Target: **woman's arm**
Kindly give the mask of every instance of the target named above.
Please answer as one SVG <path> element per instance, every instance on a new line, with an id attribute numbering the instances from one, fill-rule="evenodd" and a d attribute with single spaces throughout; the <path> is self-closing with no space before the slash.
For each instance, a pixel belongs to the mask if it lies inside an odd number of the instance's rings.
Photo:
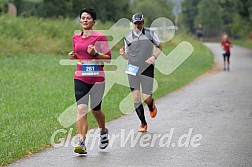
<path id="1" fill-rule="evenodd" d="M 94 58 L 103 59 L 105 59 L 103 61 L 107 63 L 110 63 L 111 59 L 111 56 L 110 55 L 98 52 L 97 51 L 95 48 L 95 46 L 91 45 L 89 45 L 87 51 L 90 55 L 91 54 Z"/>

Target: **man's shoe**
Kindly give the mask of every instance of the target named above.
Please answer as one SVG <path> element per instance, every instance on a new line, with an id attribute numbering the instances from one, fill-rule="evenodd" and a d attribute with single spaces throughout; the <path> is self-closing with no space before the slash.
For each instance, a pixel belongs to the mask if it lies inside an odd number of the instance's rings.
<path id="1" fill-rule="evenodd" d="M 138 132 L 147 132 L 147 125 L 141 125 L 138 130 Z"/>
<path id="2" fill-rule="evenodd" d="M 153 102 L 151 110 L 149 107 L 150 117 L 153 118 L 157 115 L 157 109 L 155 105 L 154 100 Z"/>

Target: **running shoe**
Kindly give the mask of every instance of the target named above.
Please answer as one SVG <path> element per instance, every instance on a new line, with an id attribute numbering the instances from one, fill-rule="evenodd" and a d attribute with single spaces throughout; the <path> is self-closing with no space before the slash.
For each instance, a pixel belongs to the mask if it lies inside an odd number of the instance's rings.
<path id="1" fill-rule="evenodd" d="M 153 118 L 157 115 L 157 109 L 155 105 L 154 100 L 153 101 L 152 107 L 149 107 L 150 117 Z"/>
<path id="2" fill-rule="evenodd" d="M 80 154 L 87 154 L 85 143 L 83 141 L 79 141 L 77 146 L 75 147 L 74 152 Z"/>
<path id="3" fill-rule="evenodd" d="M 138 130 L 138 132 L 147 132 L 147 125 L 141 125 Z"/>
<path id="4" fill-rule="evenodd" d="M 106 127 L 105 132 L 101 133 L 100 136 L 100 146 L 99 144 L 100 149 L 104 149 L 108 146 L 109 142 L 108 135 L 108 130 Z"/>

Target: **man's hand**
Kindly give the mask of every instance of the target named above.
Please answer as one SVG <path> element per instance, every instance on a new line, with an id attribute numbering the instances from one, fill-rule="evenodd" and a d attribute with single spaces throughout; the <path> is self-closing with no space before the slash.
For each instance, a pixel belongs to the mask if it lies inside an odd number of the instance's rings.
<path id="1" fill-rule="evenodd" d="M 125 48 L 124 47 L 120 48 L 119 53 L 119 54 L 124 57 L 124 59 L 128 60 L 128 56 L 126 51 L 125 53 Z"/>
<path id="2" fill-rule="evenodd" d="M 121 56 L 125 55 L 125 50 L 123 46 L 121 49 L 120 47 L 119 53 Z"/>
<path id="3" fill-rule="evenodd" d="M 155 60 L 156 59 L 154 55 L 150 57 L 145 61 L 145 62 L 149 64 L 154 64 Z"/>
<path id="4" fill-rule="evenodd" d="M 93 45 L 89 45 L 87 51 L 89 54 L 94 55 L 96 52 L 97 54 L 97 52 L 94 46 Z"/>
<path id="5" fill-rule="evenodd" d="M 77 54 L 72 51 L 68 53 L 68 58 L 72 60 L 75 59 L 77 59 Z"/>

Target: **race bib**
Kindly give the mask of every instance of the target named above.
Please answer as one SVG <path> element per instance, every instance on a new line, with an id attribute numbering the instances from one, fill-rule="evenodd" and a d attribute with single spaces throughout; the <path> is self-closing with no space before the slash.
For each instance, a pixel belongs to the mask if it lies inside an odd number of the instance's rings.
<path id="1" fill-rule="evenodd" d="M 223 49 L 222 54 L 226 54 L 226 50 Z"/>
<path id="2" fill-rule="evenodd" d="M 99 75 L 99 73 L 98 64 L 95 62 L 83 62 L 81 63 L 82 69 L 82 76 L 90 76 Z"/>
<path id="3" fill-rule="evenodd" d="M 129 64 L 128 64 L 126 68 L 126 69 L 125 73 L 135 76 L 136 76 L 137 73 L 139 69 L 139 67 Z"/>

